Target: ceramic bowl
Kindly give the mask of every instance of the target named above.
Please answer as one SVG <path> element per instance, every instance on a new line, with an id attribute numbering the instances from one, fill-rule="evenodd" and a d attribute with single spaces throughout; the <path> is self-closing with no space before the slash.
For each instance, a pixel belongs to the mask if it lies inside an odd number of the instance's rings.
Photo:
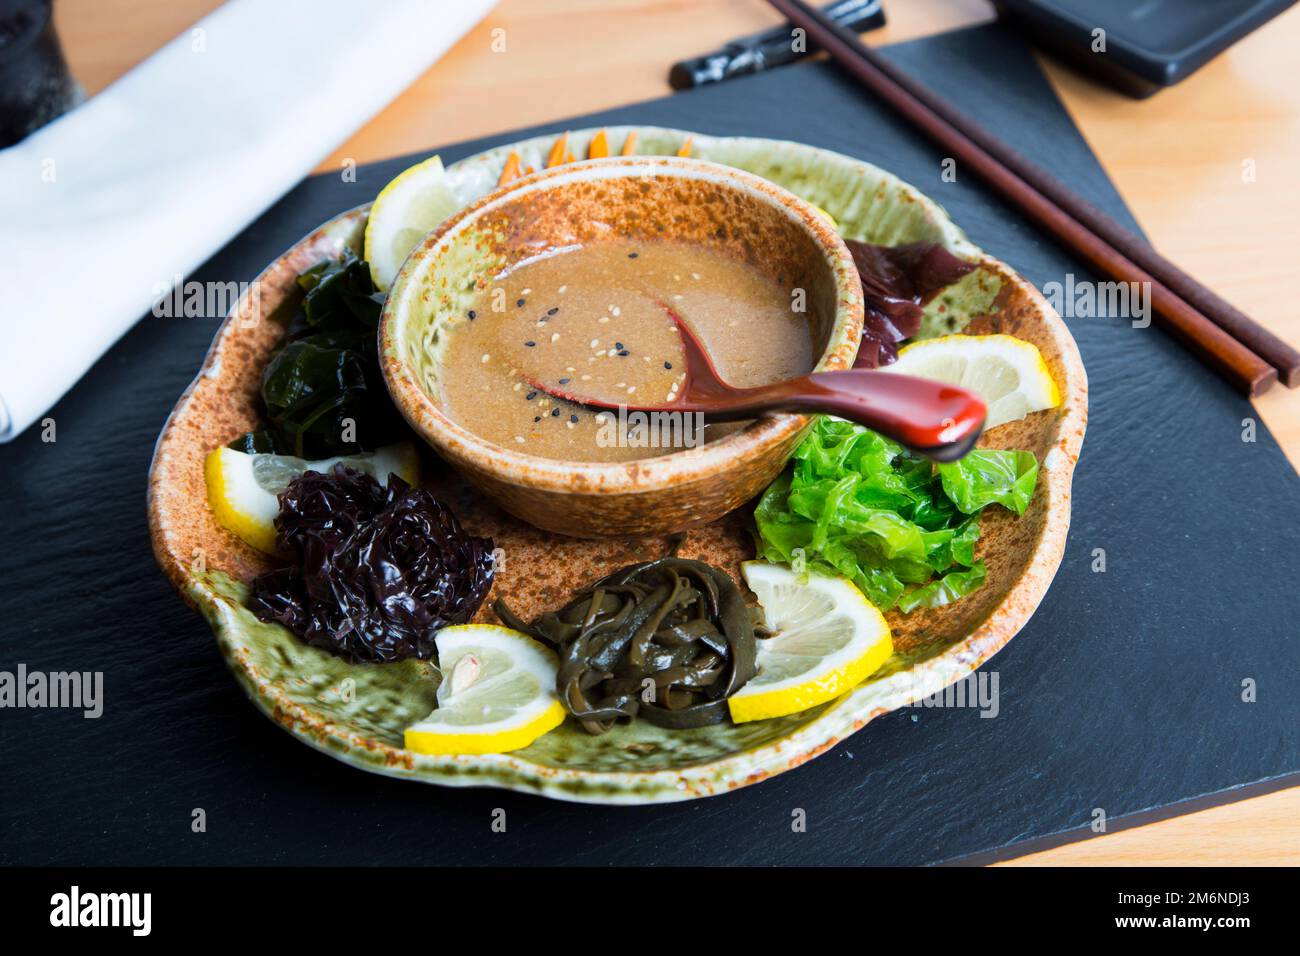
<path id="1" fill-rule="evenodd" d="M 808 416 L 774 415 L 698 447 L 631 462 L 599 463 L 546 459 L 499 445 L 474 434 L 448 415 L 441 382 L 447 337 L 501 273 L 548 250 L 598 242 L 609 236 L 644 242 L 670 240 L 735 258 L 806 290 L 817 371 L 851 368 L 864 324 L 860 287 L 849 250 L 824 216 L 789 191 L 749 173 L 710 162 L 678 157 L 632 157 L 593 160 L 549 169 L 499 189 L 453 216 L 411 252 L 390 292 L 380 324 L 381 362 L 393 401 L 408 421 L 442 456 L 506 511 L 544 530 L 580 537 L 665 534 L 711 523 L 755 496 L 776 477 L 811 421 Z"/>

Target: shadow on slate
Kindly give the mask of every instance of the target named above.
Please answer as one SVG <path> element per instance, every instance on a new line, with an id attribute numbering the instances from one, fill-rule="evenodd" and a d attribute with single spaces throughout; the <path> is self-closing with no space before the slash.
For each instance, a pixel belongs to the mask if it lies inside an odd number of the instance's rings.
<path id="1" fill-rule="evenodd" d="M 878 720 L 825 756 L 762 785 L 707 800 L 662 807 L 581 807 L 498 791 L 434 788 L 367 775 L 310 750 L 273 727 L 244 700 L 201 620 L 179 602 L 154 566 L 145 525 L 145 477 L 155 436 L 203 357 L 217 320 L 151 318 L 135 327 L 54 410 L 58 442 L 42 445 L 37 428 L 0 451 L 0 668 L 104 671 L 106 706 L 98 721 L 65 711 L 0 711 L 0 861 L 13 864 L 408 864 L 928 864 L 969 857 L 988 859 L 1087 835 L 1097 807 L 1113 828 L 1148 819 L 1175 802 L 1223 800 L 1300 773 L 1300 552 L 1278 532 L 1300 526 L 1300 481 L 1262 425 L 1255 443 L 1242 442 L 1242 422 L 1253 410 L 1158 331 L 1111 319 L 1070 319 L 1091 379 L 1091 421 L 1075 483 L 1074 523 L 1062 569 L 1033 621 L 986 667 L 1000 675 L 1000 713 L 987 720 L 974 709 L 907 708 Z M 876 162 L 939 200 L 977 243 L 1039 284 L 1089 273 L 958 170 L 958 183 L 940 182 L 940 155 L 828 65 L 794 67 L 534 130 L 622 123 L 671 125 L 712 133 L 793 138 Z M 1128 224 L 1132 219 L 1025 48 L 994 25 L 890 48 L 888 54 Z M 207 264 L 197 278 L 250 281 L 273 256 L 321 221 L 368 198 L 411 158 L 362 167 L 353 185 L 331 175 L 305 181 Z M 511 133 L 439 151 L 447 162 L 529 133 Z M 507 810 L 507 834 L 490 831 L 493 808 Z M 1258 681 L 1258 703 L 1242 703 L 1242 681 Z M 806 811 L 807 832 L 791 832 L 794 810 Z M 1105 549 L 1106 571 L 1093 573 L 1094 549 Z M 196 809 L 206 814 L 206 833 L 191 832 Z"/>

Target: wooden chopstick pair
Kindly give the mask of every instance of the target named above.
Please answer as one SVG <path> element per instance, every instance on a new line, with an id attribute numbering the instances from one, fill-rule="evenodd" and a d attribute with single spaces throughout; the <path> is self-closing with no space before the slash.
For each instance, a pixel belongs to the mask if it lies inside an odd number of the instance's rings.
<path id="1" fill-rule="evenodd" d="M 1149 283 L 1155 318 L 1210 367 L 1248 396 L 1260 395 L 1280 379 L 1288 387 L 1300 386 L 1300 353 L 1157 253 L 1150 245 L 1071 191 L 1066 186 L 865 46 L 859 38 L 801 0 L 768 1 L 866 88 L 996 190 L 1004 198 L 1100 272 L 1117 281 Z"/>

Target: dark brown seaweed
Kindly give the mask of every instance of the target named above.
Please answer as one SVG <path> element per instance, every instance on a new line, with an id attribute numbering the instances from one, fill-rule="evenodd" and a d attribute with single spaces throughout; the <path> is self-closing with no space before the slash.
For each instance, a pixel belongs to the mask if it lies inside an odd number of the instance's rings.
<path id="1" fill-rule="evenodd" d="M 558 611 L 548 611 L 530 625 L 523 622 L 499 599 L 493 608 L 506 625 L 528 633 L 557 650 L 560 659 L 556 689 L 568 712 L 591 734 L 605 733 L 620 719 L 644 718 L 661 727 L 683 729 L 718 723 L 728 718 L 726 699 L 755 675 L 756 640 L 753 617 L 733 579 L 725 572 L 699 561 L 670 557 L 624 567 L 595 582 Z"/>
<path id="2" fill-rule="evenodd" d="M 360 662 L 391 662 L 410 657 L 434 659 L 436 631 L 447 625 L 469 622 L 482 603 L 492 584 L 494 569 L 492 539 L 473 537 L 464 532 L 453 513 L 427 490 L 412 488 L 397 475 L 390 475 L 386 487 L 367 475 L 339 464 L 330 475 L 309 471 L 294 479 L 281 495 L 276 538 L 277 548 L 294 556 L 294 565 L 259 575 L 253 582 L 249 606 L 260 619 L 280 623 L 308 643 Z"/>

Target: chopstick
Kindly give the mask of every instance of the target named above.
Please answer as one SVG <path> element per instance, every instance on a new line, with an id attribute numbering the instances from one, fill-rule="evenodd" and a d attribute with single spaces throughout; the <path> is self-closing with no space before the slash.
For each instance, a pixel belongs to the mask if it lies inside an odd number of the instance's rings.
<path id="1" fill-rule="evenodd" d="M 1161 257 L 1150 246 L 993 136 L 893 67 L 861 43 L 857 36 L 836 26 L 800 0 L 769 0 L 793 24 L 804 29 L 808 36 L 863 85 L 995 189 L 1004 198 L 1097 270 L 1117 281 L 1149 283 L 1156 319 L 1202 360 L 1246 395 L 1259 395 L 1280 379 L 1292 388 L 1300 384 L 1300 353 Z"/>

